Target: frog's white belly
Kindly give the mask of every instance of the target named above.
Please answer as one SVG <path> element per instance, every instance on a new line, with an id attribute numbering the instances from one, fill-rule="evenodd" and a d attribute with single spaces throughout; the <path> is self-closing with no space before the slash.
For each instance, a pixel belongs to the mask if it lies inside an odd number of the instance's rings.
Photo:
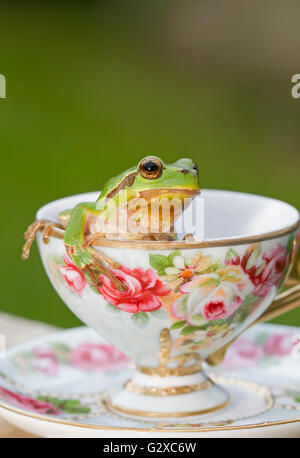
<path id="1" fill-rule="evenodd" d="M 151 234 L 169 234 L 173 232 L 174 210 L 171 214 L 165 215 L 161 211 L 153 212 L 151 206 L 147 204 L 139 205 L 139 200 L 130 201 L 130 205 L 125 205 L 120 207 L 116 207 L 108 212 L 105 211 L 96 216 L 94 214 L 89 220 L 89 231 L 90 235 L 96 234 L 100 237 L 105 238 L 124 240 L 138 240 L 151 238 Z"/>

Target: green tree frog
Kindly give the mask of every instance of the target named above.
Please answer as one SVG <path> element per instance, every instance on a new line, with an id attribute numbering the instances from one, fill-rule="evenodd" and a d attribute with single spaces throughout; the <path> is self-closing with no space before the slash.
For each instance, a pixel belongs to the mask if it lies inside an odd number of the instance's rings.
<path id="1" fill-rule="evenodd" d="M 106 264 L 118 269 L 118 264 L 91 246 L 98 238 L 106 238 L 124 240 L 171 240 L 175 238 L 174 229 L 174 223 L 181 213 L 187 201 L 190 202 L 200 191 L 198 168 L 194 161 L 188 158 L 183 158 L 171 164 L 166 164 L 159 158 L 155 156 L 147 156 L 137 165 L 110 179 L 104 186 L 96 202 L 83 202 L 78 204 L 72 209 L 61 212 L 56 223 L 45 221 L 37 221 L 28 228 L 25 234 L 26 243 L 23 248 L 22 259 L 28 259 L 30 251 L 30 247 L 38 230 L 43 229 L 43 242 L 48 243 L 53 227 L 65 228 L 64 241 L 67 252 L 77 266 L 84 272 L 90 283 L 96 286 L 99 282 L 99 273 L 109 276 L 118 289 L 122 290 L 123 285 L 119 280 L 112 276 L 109 268 L 105 267 Z"/>

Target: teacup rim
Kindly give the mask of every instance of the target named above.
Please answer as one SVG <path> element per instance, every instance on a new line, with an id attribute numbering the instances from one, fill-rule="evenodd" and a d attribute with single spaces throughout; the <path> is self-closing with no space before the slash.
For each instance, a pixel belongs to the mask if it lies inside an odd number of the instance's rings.
<path id="1" fill-rule="evenodd" d="M 300 226 L 300 216 L 299 212 L 295 207 L 288 203 L 279 199 L 269 197 L 257 194 L 230 190 L 204 189 L 201 191 L 210 192 L 231 193 L 237 195 L 241 195 L 263 199 L 283 204 L 287 206 L 297 214 L 297 218 L 294 223 L 273 231 L 268 231 L 252 235 L 237 236 L 208 239 L 201 241 L 177 240 L 179 241 L 160 241 L 138 240 L 120 240 L 104 238 L 100 238 L 94 242 L 94 246 L 117 248 L 154 250 L 181 250 L 197 248 L 205 248 L 233 246 L 256 243 L 285 236 L 294 233 Z M 94 192 L 81 193 L 67 196 L 51 201 L 39 208 L 36 214 L 36 219 L 44 219 L 45 217 L 40 215 L 50 206 L 61 201 L 82 196 L 83 201 L 92 196 L 99 195 L 99 191 L 92 191 Z M 53 236 L 59 238 L 63 238 L 64 231 L 59 229 L 53 231 Z"/>

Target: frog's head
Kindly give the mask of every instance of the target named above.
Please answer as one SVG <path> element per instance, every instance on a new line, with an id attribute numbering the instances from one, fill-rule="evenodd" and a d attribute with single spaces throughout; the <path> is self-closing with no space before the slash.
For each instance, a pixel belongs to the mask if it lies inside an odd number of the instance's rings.
<path id="1" fill-rule="evenodd" d="M 98 200 L 120 197 L 126 189 L 129 198 L 136 197 L 145 198 L 148 202 L 153 198 L 167 197 L 169 200 L 178 196 L 181 200 L 188 197 L 192 198 L 200 192 L 198 167 L 194 161 L 188 158 L 183 158 L 171 164 L 165 164 L 159 157 L 153 156 L 147 156 L 136 166 L 129 169 L 116 177 L 110 179 L 105 185 Z"/>
<path id="2" fill-rule="evenodd" d="M 105 216 L 107 220 L 115 216 L 115 208 L 119 207 L 123 212 L 119 218 L 122 223 L 127 217 L 139 224 L 137 231 L 154 233 L 173 232 L 174 223 L 200 190 L 198 167 L 191 159 L 183 158 L 171 164 L 166 164 L 159 158 L 155 156 L 148 156 L 141 160 L 138 166 L 130 168 L 118 176 L 109 180 L 104 187 L 96 204 L 97 209 L 107 209 Z M 132 228 L 127 232 L 133 232 Z"/>

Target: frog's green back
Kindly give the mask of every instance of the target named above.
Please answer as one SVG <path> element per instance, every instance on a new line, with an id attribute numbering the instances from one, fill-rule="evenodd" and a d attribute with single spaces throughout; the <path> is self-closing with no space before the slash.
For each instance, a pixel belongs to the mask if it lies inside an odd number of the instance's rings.
<path id="1" fill-rule="evenodd" d="M 125 178 L 132 173 L 136 172 L 138 167 L 134 166 L 116 176 L 111 178 L 107 181 L 103 187 L 100 195 L 97 200 L 98 201 L 101 199 L 106 198 L 109 194 L 111 192 L 118 187 L 124 178 Z"/>

